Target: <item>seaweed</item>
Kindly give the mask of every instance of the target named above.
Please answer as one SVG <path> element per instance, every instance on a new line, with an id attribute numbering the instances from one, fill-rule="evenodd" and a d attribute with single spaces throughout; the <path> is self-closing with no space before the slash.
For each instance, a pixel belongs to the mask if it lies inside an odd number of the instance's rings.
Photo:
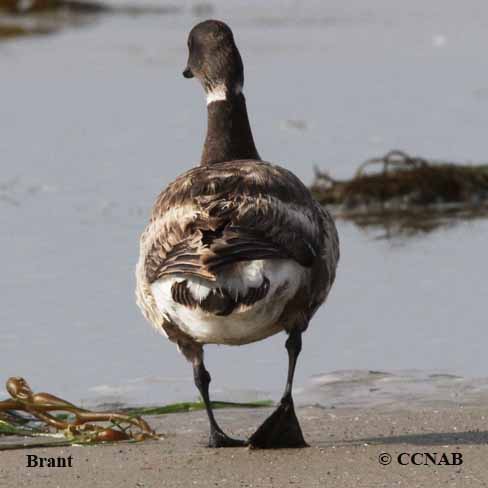
<path id="1" fill-rule="evenodd" d="M 392 150 L 382 157 L 371 159 L 360 165 L 353 178 L 346 180 L 337 180 L 317 169 L 315 179 L 310 189 L 314 197 L 322 204 L 331 206 L 331 211 L 336 217 L 353 221 L 361 226 L 380 225 L 401 229 L 420 230 L 428 231 L 455 220 L 480 217 L 488 214 L 488 164 L 470 165 L 439 161 L 429 161 L 420 157 L 412 157 L 400 150 Z M 380 171 L 368 172 L 369 168 L 380 166 Z"/>
<path id="2" fill-rule="evenodd" d="M 14 436 L 27 438 L 50 437 L 50 440 L 20 442 L 4 444 L 0 444 L 0 450 L 18 449 L 28 447 L 47 447 L 122 442 L 137 442 L 150 439 L 157 439 L 161 437 L 151 429 L 146 421 L 142 419 L 142 415 L 146 416 L 197 411 L 205 408 L 202 401 L 192 402 L 183 402 L 162 406 L 130 408 L 119 409 L 117 412 L 103 411 L 96 412 L 80 408 L 67 401 L 48 393 L 33 393 L 26 381 L 22 378 L 12 377 L 7 382 L 7 390 L 12 398 L 0 402 L 0 436 Z M 258 408 L 272 406 L 272 401 L 264 400 L 250 403 L 212 402 L 213 408 Z M 27 413 L 21 415 L 18 411 Z"/>
<path id="3" fill-rule="evenodd" d="M 205 409 L 205 404 L 201 401 L 196 402 L 183 402 L 162 406 L 131 408 L 121 410 L 129 415 L 144 415 L 148 416 L 153 415 L 160 415 L 174 413 L 183 413 Z M 232 402 L 212 401 L 211 405 L 213 409 L 232 408 L 264 408 L 272 406 L 273 402 L 270 400 L 261 400 L 261 401 L 241 403 Z"/>
<path id="4" fill-rule="evenodd" d="M 77 443 L 113 442 L 124 440 L 132 440 L 139 441 L 157 437 L 155 433 L 141 417 L 117 412 L 95 412 L 80 408 L 67 401 L 48 393 L 34 393 L 26 381 L 19 377 L 10 377 L 6 384 L 6 389 L 12 398 L 0 402 L 0 412 L 3 412 L 1 422 L 2 434 L 35 435 L 49 434 L 51 428 L 58 432 L 62 432 L 67 439 Z M 41 432 L 36 428 L 27 428 L 23 417 L 19 417 L 16 411 L 24 412 L 43 425 Z"/>
<path id="5" fill-rule="evenodd" d="M 6 41 L 20 37 L 44 35 L 57 32 L 66 27 L 77 27 L 90 24 L 102 16 L 119 14 L 128 16 L 151 15 L 165 15 L 180 12 L 181 7 L 177 5 L 154 6 L 141 4 L 127 5 L 115 5 L 94 0 L 0 0 L 0 12 L 2 16 L 0 26 L 0 41 Z"/>
<path id="6" fill-rule="evenodd" d="M 145 5 L 125 5 L 117 6 L 95 0 L 31 0 L 27 1 L 17 0 L 0 0 L 0 10 L 4 10 L 10 13 L 19 15 L 32 14 L 61 11 L 65 13 L 86 14 L 115 13 L 122 13 L 130 15 L 147 14 L 166 14 L 179 12 L 180 8 L 176 5 L 157 6 Z"/>
<path id="7" fill-rule="evenodd" d="M 36 36 L 50 34 L 56 30 L 53 28 L 38 26 L 31 26 L 16 24 L 6 24 L 4 25 L 0 24 L 0 39 L 9 39 L 21 37 L 32 36 Z"/>

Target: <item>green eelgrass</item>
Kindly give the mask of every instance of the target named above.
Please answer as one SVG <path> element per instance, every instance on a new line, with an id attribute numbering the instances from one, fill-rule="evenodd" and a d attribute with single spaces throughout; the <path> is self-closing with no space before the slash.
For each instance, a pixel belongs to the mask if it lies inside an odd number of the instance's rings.
<path id="1" fill-rule="evenodd" d="M 39 428 L 28 426 L 25 418 L 19 417 L 18 419 L 13 417 L 6 420 L 0 419 L 0 438 L 3 436 L 11 436 L 37 438 L 42 436 L 44 438 L 48 437 L 51 439 L 37 442 L 21 442 L 4 444 L 0 443 L 0 451 L 30 448 L 61 447 L 65 446 L 78 445 L 97 444 L 101 442 L 83 440 L 81 437 L 74 436 L 68 439 L 55 439 L 59 434 L 50 434 Z M 129 408 L 120 410 L 130 416 L 150 416 L 190 412 L 204 409 L 205 407 L 202 401 L 195 402 L 181 402 L 162 406 Z M 260 401 L 241 403 L 216 401 L 212 403 L 212 409 L 233 408 L 263 408 L 273 406 L 272 400 L 260 400 Z M 70 414 L 58 414 L 58 417 L 66 418 Z M 136 442 L 134 441 L 124 441 L 127 442 Z"/>
<path id="2" fill-rule="evenodd" d="M 0 436 L 3 435 L 31 436 L 33 435 L 42 433 L 42 430 L 32 427 L 28 427 L 25 425 L 19 425 L 10 421 L 0 420 Z"/>
<path id="3" fill-rule="evenodd" d="M 123 410 L 123 412 L 131 416 L 154 415 L 162 415 L 172 413 L 182 413 L 200 410 L 205 408 L 204 404 L 201 400 L 197 402 L 182 402 L 163 406 L 149 407 L 131 408 Z M 218 401 L 211 402 L 213 409 L 232 408 L 258 408 L 269 407 L 273 405 L 272 400 L 262 400 L 260 401 L 244 403 L 226 402 Z"/>

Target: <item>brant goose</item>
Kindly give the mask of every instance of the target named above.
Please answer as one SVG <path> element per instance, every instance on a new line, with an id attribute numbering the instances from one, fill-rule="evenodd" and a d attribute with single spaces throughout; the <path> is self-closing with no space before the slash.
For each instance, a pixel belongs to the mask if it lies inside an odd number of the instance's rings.
<path id="1" fill-rule="evenodd" d="M 334 281 L 339 254 L 338 236 L 332 217 L 312 197 L 309 191 L 296 176 L 281 167 L 262 161 L 256 149 L 250 127 L 243 92 L 243 65 L 230 28 L 221 21 L 207 20 L 192 28 L 188 38 L 189 60 L 183 75 L 187 78 L 197 78 L 203 86 L 207 97 L 208 127 L 200 165 L 181 175 L 160 194 L 153 208 L 149 224 L 141 236 L 140 257 L 137 267 L 137 302 L 146 318 L 172 341 L 192 364 L 195 382 L 205 405 L 210 425 L 209 446 L 216 447 L 248 445 L 263 448 L 307 446 L 293 408 L 292 385 L 296 361 L 301 349 L 301 336 L 318 307 L 324 302 Z M 210 377 L 203 362 L 203 345 L 208 344 L 242 345 L 263 339 L 281 331 L 287 332 L 286 348 L 289 356 L 288 376 L 283 396 L 277 408 L 247 441 L 236 440 L 227 436 L 216 422 L 209 398 Z"/>

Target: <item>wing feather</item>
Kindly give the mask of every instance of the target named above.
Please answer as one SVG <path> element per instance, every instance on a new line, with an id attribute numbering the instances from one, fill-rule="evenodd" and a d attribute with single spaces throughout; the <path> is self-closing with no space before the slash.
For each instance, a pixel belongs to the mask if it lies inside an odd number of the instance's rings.
<path id="1" fill-rule="evenodd" d="M 239 262 L 258 259 L 292 259 L 304 266 L 311 267 L 323 244 L 322 218 L 308 190 L 292 173 L 271 164 L 257 161 L 235 161 L 207 166 L 200 166 L 182 175 L 161 194 L 154 206 L 150 225 L 146 231 L 144 244 L 146 249 L 145 266 L 148 281 L 152 283 L 163 276 L 174 275 L 191 275 L 214 281 L 222 268 Z"/>

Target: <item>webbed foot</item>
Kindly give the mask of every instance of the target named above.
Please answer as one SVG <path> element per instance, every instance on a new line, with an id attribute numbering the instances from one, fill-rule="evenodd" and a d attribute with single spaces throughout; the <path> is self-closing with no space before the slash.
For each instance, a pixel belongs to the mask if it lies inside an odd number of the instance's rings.
<path id="1" fill-rule="evenodd" d="M 294 410 L 293 399 L 290 397 L 281 400 L 280 404 L 274 412 L 272 413 L 249 439 L 249 447 L 254 448 L 268 449 L 275 448 L 298 448 L 309 447 L 304 439 L 303 434 Z"/>
<path id="2" fill-rule="evenodd" d="M 208 447 L 213 448 L 236 447 L 243 447 L 249 444 L 245 441 L 241 440 L 232 438 L 226 435 L 223 431 L 219 430 L 212 430 L 209 436 L 209 440 Z"/>

